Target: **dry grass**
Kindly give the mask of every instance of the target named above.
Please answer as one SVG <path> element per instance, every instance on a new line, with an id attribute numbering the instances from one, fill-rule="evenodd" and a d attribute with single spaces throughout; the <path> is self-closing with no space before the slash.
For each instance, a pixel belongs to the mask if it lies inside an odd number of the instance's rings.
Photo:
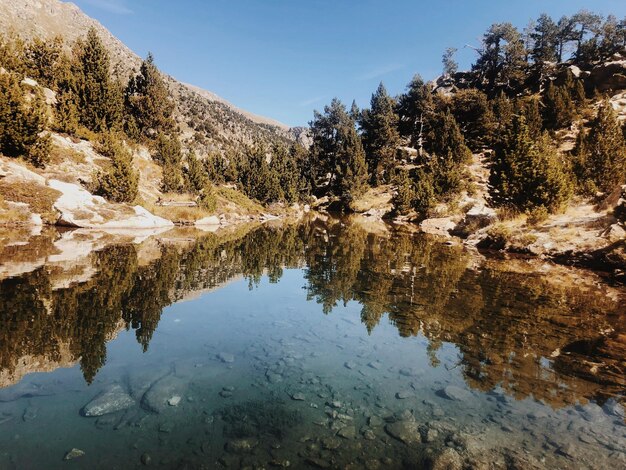
<path id="1" fill-rule="evenodd" d="M 371 209 L 389 209 L 391 206 L 391 201 L 393 196 L 392 191 L 392 185 L 385 185 L 374 188 L 369 188 L 363 196 L 353 201 L 351 205 L 352 209 L 356 212 L 366 212 Z"/>
<path id="2" fill-rule="evenodd" d="M 67 161 L 70 161 L 76 164 L 86 164 L 86 158 L 83 153 L 78 151 L 71 148 L 62 148 L 56 145 L 52 145 L 50 152 L 50 156 L 49 165 L 59 165 Z"/>
<path id="3" fill-rule="evenodd" d="M 53 207 L 54 202 L 61 196 L 61 192 L 45 186 L 23 183 L 8 183 L 4 181 L 0 181 L 0 195 L 6 200 L 16 202 L 22 202 L 28 204 L 32 212 L 40 214 L 44 222 L 53 223 L 56 221 L 56 213 Z"/>
<path id="4" fill-rule="evenodd" d="M 265 211 L 264 207 L 258 203 L 250 199 L 242 193 L 234 189 L 226 187 L 216 187 L 217 203 L 217 212 L 235 212 L 239 211 L 245 214 L 252 215 L 264 213 Z"/>

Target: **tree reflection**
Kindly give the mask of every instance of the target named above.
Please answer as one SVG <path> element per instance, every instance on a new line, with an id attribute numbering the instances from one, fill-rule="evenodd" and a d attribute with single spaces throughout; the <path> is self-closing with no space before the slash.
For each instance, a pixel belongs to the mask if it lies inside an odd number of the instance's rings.
<path id="1" fill-rule="evenodd" d="M 626 352 L 624 319 L 619 302 L 608 297 L 598 288 L 583 288 L 574 281 L 555 282 L 544 275 L 512 271 L 505 262 L 485 261 L 477 268 L 475 256 L 458 246 L 448 246 L 425 236 L 399 232 L 376 234 L 344 219 L 326 221 L 311 219 L 300 224 L 260 228 L 250 232 L 203 236 L 185 245 L 161 243 L 154 260 L 147 264 L 139 262 L 137 248 L 132 245 L 111 246 L 90 255 L 94 273 L 88 280 L 59 288 L 53 285 L 54 267 L 44 266 L 23 276 L 0 281 L 0 369 L 12 371 L 20 358 L 30 356 L 59 361 L 62 348 L 69 346 L 72 361 L 78 361 L 86 381 L 91 382 L 106 360 L 106 344 L 123 328 L 135 330 L 138 343 L 146 351 L 165 307 L 190 293 L 216 287 L 236 276 L 244 275 L 252 289 L 264 275 L 276 283 L 286 268 L 303 268 L 308 300 L 316 300 L 327 315 L 338 305 L 354 301 L 361 305 L 361 321 L 370 333 L 387 317 L 403 338 L 422 334 L 430 341 L 426 351 L 433 366 L 438 366 L 437 350 L 445 342 L 456 344 L 460 353 L 460 366 L 468 385 L 482 391 L 500 387 L 516 398 L 533 396 L 556 406 L 592 399 L 601 401 L 624 392 L 626 385 L 623 368 Z"/>

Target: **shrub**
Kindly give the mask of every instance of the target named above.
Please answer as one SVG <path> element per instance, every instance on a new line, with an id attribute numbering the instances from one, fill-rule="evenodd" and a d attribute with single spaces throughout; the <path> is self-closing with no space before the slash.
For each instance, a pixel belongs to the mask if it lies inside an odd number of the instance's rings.
<path id="1" fill-rule="evenodd" d="M 106 170 L 97 172 L 95 179 L 95 193 L 111 201 L 120 203 L 125 202 L 130 203 L 136 199 L 138 192 L 138 173 L 133 169 L 132 162 L 132 154 L 125 148 L 121 142 L 115 142 L 111 136 L 106 139 L 106 146 L 105 151 L 110 154 L 111 162 Z"/>
<path id="2" fill-rule="evenodd" d="M 549 216 L 549 211 L 542 205 L 532 209 L 528 211 L 527 223 L 532 226 L 537 225 L 547 220 Z"/>

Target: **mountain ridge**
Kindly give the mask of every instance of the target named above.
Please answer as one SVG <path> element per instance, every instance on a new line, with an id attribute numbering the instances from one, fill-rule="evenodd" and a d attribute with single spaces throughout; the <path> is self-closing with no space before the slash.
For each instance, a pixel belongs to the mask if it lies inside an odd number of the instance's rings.
<path id="1" fill-rule="evenodd" d="M 3 13 L 0 17 L 0 33 L 9 34 L 14 33 L 25 39 L 31 39 L 35 37 L 50 39 L 57 35 L 63 37 L 66 43 L 70 44 L 84 36 L 91 27 L 95 28 L 110 54 L 114 74 L 121 80 L 126 80 L 139 69 L 142 59 L 103 25 L 97 20 L 87 15 L 74 3 L 57 0 L 0 0 L 0 8 Z M 247 145 L 260 135 L 262 141 L 271 140 L 275 138 L 293 140 L 289 126 L 271 118 L 255 114 L 238 107 L 214 93 L 192 84 L 185 83 L 168 74 L 164 73 L 167 84 L 179 110 L 177 120 L 181 126 L 181 131 L 184 141 L 197 143 L 198 139 L 193 136 L 199 131 L 189 124 L 198 116 L 191 115 L 191 110 L 182 106 L 182 101 L 195 101 L 196 95 L 202 103 L 202 116 L 215 125 L 221 125 L 220 134 L 224 139 Z M 227 119 L 231 112 L 239 115 L 242 119 L 236 119 L 235 130 L 229 122 L 229 129 L 219 120 L 224 118 L 224 111 Z M 218 143 L 208 144 L 204 150 L 223 149 L 223 144 Z M 204 136 L 210 140 L 211 136 Z"/>

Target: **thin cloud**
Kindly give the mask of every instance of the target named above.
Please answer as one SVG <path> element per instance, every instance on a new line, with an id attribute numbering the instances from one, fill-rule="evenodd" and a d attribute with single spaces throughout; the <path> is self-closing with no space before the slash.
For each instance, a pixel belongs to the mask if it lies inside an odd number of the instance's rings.
<path id="1" fill-rule="evenodd" d="M 90 5 L 108 12 L 121 15 L 126 15 L 131 14 L 134 12 L 126 5 L 124 0 L 84 0 L 84 2 Z"/>
<path id="2" fill-rule="evenodd" d="M 324 98 L 320 97 L 317 97 L 313 98 L 300 102 L 300 106 L 305 107 L 310 106 L 316 103 L 321 101 Z"/>
<path id="3" fill-rule="evenodd" d="M 403 64 L 391 64 L 382 66 L 369 71 L 363 74 L 358 76 L 357 79 L 361 81 L 365 81 L 375 79 L 404 68 L 406 66 Z"/>

